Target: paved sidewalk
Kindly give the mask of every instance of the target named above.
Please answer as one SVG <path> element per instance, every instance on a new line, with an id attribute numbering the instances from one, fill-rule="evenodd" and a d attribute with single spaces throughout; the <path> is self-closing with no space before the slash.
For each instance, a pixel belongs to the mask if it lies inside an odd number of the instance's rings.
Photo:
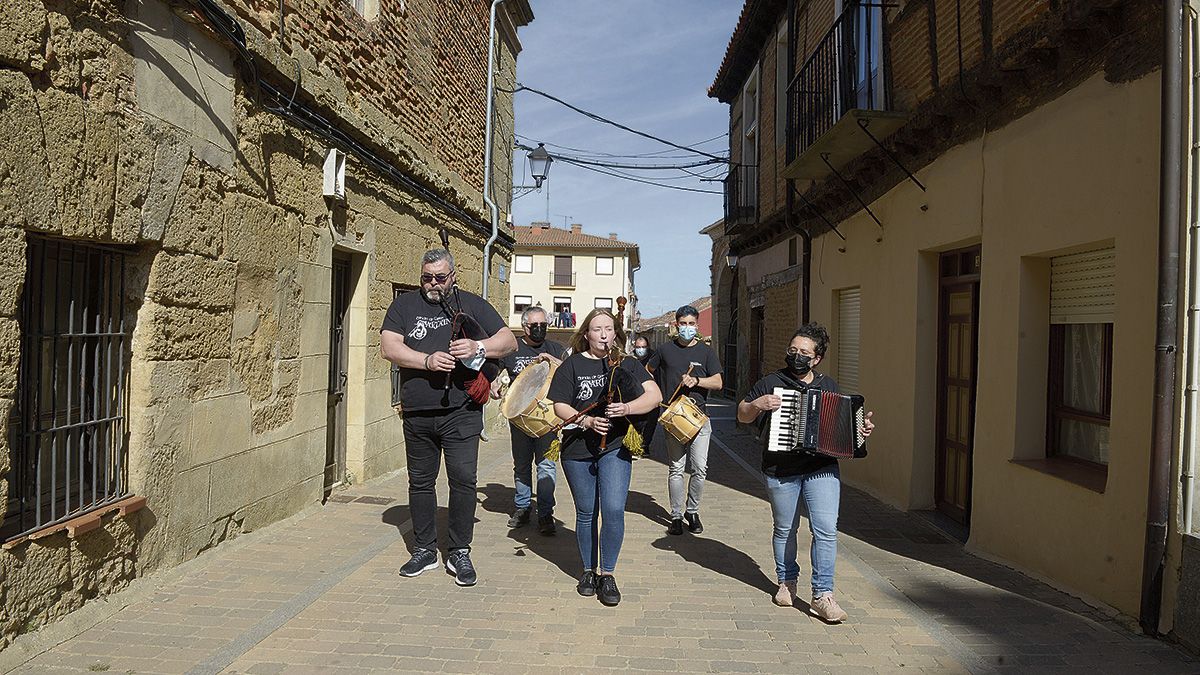
<path id="1" fill-rule="evenodd" d="M 845 625 L 829 626 L 798 609 L 774 607 L 769 514 L 751 440 L 731 427 L 732 407 L 712 406 L 716 429 L 703 508 L 704 535 L 666 536 L 666 471 L 660 451 L 635 464 L 618 576 L 624 600 L 612 609 L 574 593 L 579 564 L 569 490 L 560 476 L 557 516 L 563 521 L 557 537 L 541 537 L 532 525 L 510 533 L 506 526 L 514 492 L 506 437 L 482 447 L 478 514 L 473 557 L 481 575 L 478 587 L 460 588 L 440 569 L 409 580 L 396 575 L 411 539 L 404 475 L 353 487 L 319 511 L 264 529 L 146 581 L 90 611 L 96 621 L 68 620 L 17 641 L 0 660 L 16 672 L 331 673 L 431 671 L 504 673 L 630 669 L 670 672 L 1200 672 L 1200 663 L 1170 645 L 1141 637 L 1097 610 L 1013 571 L 972 556 L 921 518 L 891 509 L 856 491 L 844 489 L 837 582 L 839 600 L 852 617 Z"/>

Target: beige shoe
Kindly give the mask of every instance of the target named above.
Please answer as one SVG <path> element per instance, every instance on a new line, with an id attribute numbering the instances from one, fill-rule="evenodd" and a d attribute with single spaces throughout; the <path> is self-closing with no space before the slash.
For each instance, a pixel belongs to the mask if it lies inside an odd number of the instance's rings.
<path id="1" fill-rule="evenodd" d="M 794 602 L 796 595 L 797 584 L 793 580 L 792 582 L 781 582 L 777 591 L 773 598 L 774 604 L 783 607 L 790 607 L 794 606 Z"/>
<path id="2" fill-rule="evenodd" d="M 844 621 L 848 618 L 848 614 L 841 608 L 831 594 L 826 594 L 812 600 L 810 604 L 809 612 L 813 615 L 826 621 L 832 623 L 839 623 Z"/>

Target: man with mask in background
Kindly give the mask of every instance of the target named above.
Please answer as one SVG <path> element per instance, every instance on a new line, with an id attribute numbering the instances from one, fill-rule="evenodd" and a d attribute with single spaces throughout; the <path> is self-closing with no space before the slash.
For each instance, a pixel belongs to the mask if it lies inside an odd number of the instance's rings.
<path id="1" fill-rule="evenodd" d="M 697 325 L 699 314 L 697 309 L 688 304 L 679 308 L 675 315 L 678 334 L 674 341 L 663 344 L 647 364 L 647 368 L 654 374 L 665 397 L 678 390 L 678 395 L 690 396 L 701 411 L 705 411 L 706 401 L 709 392 L 723 388 L 722 366 L 714 350 L 699 339 Z M 707 471 L 708 452 L 712 430 L 710 421 L 706 419 L 703 427 L 689 443 L 681 443 L 670 434 L 664 436 L 669 467 L 668 488 L 671 510 L 671 523 L 667 531 L 672 535 L 682 535 L 685 517 L 689 531 L 698 535 L 704 530 L 698 512 Z M 692 473 L 685 489 L 684 472 L 689 459 Z M 666 406 L 672 401 L 664 400 Z"/>
<path id="2" fill-rule="evenodd" d="M 648 361 L 653 357 L 656 352 L 650 348 L 647 338 L 643 336 L 640 336 L 635 339 L 633 347 L 633 355 L 643 366 L 647 365 Z"/>
<path id="3" fill-rule="evenodd" d="M 519 428 L 510 423 L 515 486 L 515 510 L 508 522 L 508 528 L 518 528 L 530 523 L 533 472 L 531 465 L 536 464 L 538 529 L 541 534 L 549 536 L 557 533 L 553 512 L 555 501 L 556 466 L 553 461 L 546 459 L 545 454 L 556 434 L 548 434 L 540 438 L 532 438 Z M 556 366 L 562 363 L 566 349 L 562 344 L 547 340 L 548 316 L 539 305 L 525 308 L 521 319 L 524 335 L 518 342 L 517 351 L 503 358 L 501 363 L 513 379 L 529 365 L 539 360 L 546 360 Z M 499 398 L 499 378 L 492 385 L 492 398 Z"/>

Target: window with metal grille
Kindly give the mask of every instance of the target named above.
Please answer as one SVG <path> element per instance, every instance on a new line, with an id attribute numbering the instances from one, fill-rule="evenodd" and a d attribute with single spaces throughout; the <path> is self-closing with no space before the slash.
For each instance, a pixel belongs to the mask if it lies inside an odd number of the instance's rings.
<path id="1" fill-rule="evenodd" d="M 391 382 L 391 392 L 392 406 L 400 405 L 401 385 L 400 370 L 399 366 L 393 363 L 390 370 Z M 392 285 L 394 299 L 403 293 L 417 289 L 418 286 L 394 283 Z"/>
<path id="2" fill-rule="evenodd" d="M 18 376 L 18 399 L 8 423 L 12 460 L 8 478 L 10 499 L 0 537 L 7 539 L 60 523 L 128 496 L 127 465 L 128 374 L 130 321 L 125 312 L 126 253 L 118 249 L 31 236 L 27 246 L 27 264 L 21 311 L 22 334 Z"/>

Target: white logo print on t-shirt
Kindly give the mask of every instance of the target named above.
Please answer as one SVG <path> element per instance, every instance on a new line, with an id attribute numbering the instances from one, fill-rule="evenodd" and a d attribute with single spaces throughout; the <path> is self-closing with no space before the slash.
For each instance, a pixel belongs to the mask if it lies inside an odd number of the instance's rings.
<path id="1" fill-rule="evenodd" d="M 435 330 L 442 327 L 449 326 L 451 322 L 447 317 L 441 316 L 431 318 L 421 317 L 416 320 L 416 325 L 408 335 L 408 337 L 418 341 L 424 339 L 430 330 Z"/>

